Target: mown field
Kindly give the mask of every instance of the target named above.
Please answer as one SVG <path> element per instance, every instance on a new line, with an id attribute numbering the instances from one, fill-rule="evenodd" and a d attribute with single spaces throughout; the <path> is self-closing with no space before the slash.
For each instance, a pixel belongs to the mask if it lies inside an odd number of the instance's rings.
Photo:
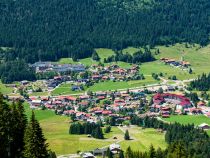
<path id="1" fill-rule="evenodd" d="M 87 87 L 83 87 L 86 89 L 83 91 L 72 91 L 71 88 L 71 84 L 63 84 L 59 87 L 54 90 L 51 94 L 54 95 L 69 94 L 73 94 L 84 93 L 86 91 L 94 91 L 92 92 L 101 91 L 105 91 L 121 89 L 133 88 L 143 86 L 145 85 L 158 83 L 158 81 L 154 80 L 151 76 L 146 76 L 145 78 L 147 79 L 143 80 L 136 80 L 125 82 L 127 81 L 117 81 L 119 82 L 108 81 L 96 83 L 92 86 L 88 88 Z"/>
<path id="2" fill-rule="evenodd" d="M 153 62 L 144 63 L 140 66 L 141 68 L 141 73 L 145 74 L 146 75 L 151 75 L 151 73 L 158 73 L 162 72 L 165 76 L 167 78 L 172 75 L 176 75 L 178 79 L 182 80 L 194 78 L 203 73 L 203 72 L 208 73 L 210 72 L 210 45 L 209 45 L 205 47 L 200 47 L 200 46 L 196 44 L 192 45 L 183 43 L 184 44 L 178 44 L 167 46 L 158 46 L 151 50 L 154 52 L 158 49 L 160 50 L 160 54 L 156 55 L 154 55 L 157 60 Z M 186 71 L 166 65 L 160 62 L 159 59 L 163 57 L 172 58 L 173 58 L 177 60 L 181 60 L 182 57 L 185 61 L 189 61 L 191 63 L 191 67 L 193 71 L 193 74 L 189 74 L 188 71 Z M 114 51 L 110 49 L 101 48 L 96 50 L 101 59 L 102 64 L 105 57 L 106 58 L 114 54 Z M 99 62 L 94 61 L 90 58 L 80 59 L 79 63 L 89 66 L 93 64 L 97 64 Z M 128 48 L 122 50 L 123 53 L 128 53 L 133 54 L 138 51 L 143 49 L 141 48 L 128 47 Z M 65 58 L 58 61 L 61 63 L 74 63 L 71 58 Z M 126 68 L 130 67 L 130 64 L 123 62 L 117 62 L 118 65 L 122 67 Z"/>
<path id="3" fill-rule="evenodd" d="M 13 89 L 9 87 L 7 87 L 3 84 L 0 82 L 0 93 L 5 94 L 9 94 L 13 92 Z"/>
<path id="4" fill-rule="evenodd" d="M 57 155 L 76 153 L 78 151 L 85 151 L 92 150 L 96 148 L 106 147 L 113 143 L 119 143 L 124 151 L 130 145 L 132 149 L 144 151 L 148 150 L 150 145 L 153 144 L 155 148 L 159 147 L 164 148 L 167 146 L 164 140 L 164 134 L 158 132 L 154 129 L 145 129 L 143 130 L 139 127 L 128 128 L 128 129 L 133 140 L 125 141 L 124 138 L 124 132 L 117 127 L 113 127 L 110 133 L 104 135 L 105 139 L 101 140 L 92 138 L 89 138 L 85 135 L 69 135 L 68 132 L 70 124 L 69 123 L 70 119 L 68 117 L 55 115 L 53 111 L 47 110 L 35 110 L 35 114 L 40 123 L 47 141 L 49 144 L 49 148 L 56 152 Z M 29 119 L 31 115 L 31 110 L 28 104 L 25 104 L 25 109 Z M 112 138 L 117 137 L 117 140 Z"/>
<path id="5" fill-rule="evenodd" d="M 196 125 L 199 125 L 203 123 L 206 123 L 210 125 L 210 118 L 207 117 L 203 115 L 173 115 L 171 116 L 169 117 L 171 118 L 163 118 L 164 121 L 171 122 L 173 123 L 176 122 L 183 124 L 192 124 L 192 123 Z"/>
<path id="6" fill-rule="evenodd" d="M 136 127 L 137 126 L 133 127 L 127 128 L 124 129 L 128 129 L 131 139 L 132 140 L 125 141 L 124 139 L 123 141 L 119 143 L 124 151 L 130 146 L 133 150 L 140 151 L 147 151 L 151 145 L 152 144 L 156 149 L 159 147 L 163 149 L 165 149 L 167 145 L 167 144 L 165 141 L 164 134 L 159 132 L 152 128 L 142 129 L 140 127 Z"/>

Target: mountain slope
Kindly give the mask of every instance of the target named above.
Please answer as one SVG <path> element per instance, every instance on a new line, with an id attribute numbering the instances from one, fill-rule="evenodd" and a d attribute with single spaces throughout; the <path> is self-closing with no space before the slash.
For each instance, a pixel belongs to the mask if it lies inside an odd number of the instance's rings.
<path id="1" fill-rule="evenodd" d="M 203 45 L 207 44 L 210 30 L 210 0 L 177 0 L 175 1 L 161 0 L 75 0 L 3 0 L 0 3 L 0 45 L 17 48 L 14 52 L 7 54 L 8 58 L 13 59 L 16 57 L 22 58 L 29 62 L 34 62 L 38 60 L 56 60 L 62 57 L 73 57 L 74 59 L 86 57 L 91 55 L 93 48 L 102 47 L 121 49 L 130 46 L 135 46 L 165 44 L 169 44 L 179 42 L 188 42 L 199 43 Z"/>

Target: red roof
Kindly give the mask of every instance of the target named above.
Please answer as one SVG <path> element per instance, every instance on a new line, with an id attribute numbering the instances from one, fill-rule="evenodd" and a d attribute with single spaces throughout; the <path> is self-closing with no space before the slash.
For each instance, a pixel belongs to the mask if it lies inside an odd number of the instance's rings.
<path id="1" fill-rule="evenodd" d="M 180 100 L 180 105 L 182 106 L 191 105 L 191 104 L 190 100 L 186 97 L 182 95 L 173 94 L 169 93 L 162 93 L 164 94 L 157 93 L 155 96 L 154 94 L 153 101 L 155 104 L 159 104 L 163 102 L 165 102 L 165 98 L 167 98 L 171 97 L 171 98 Z"/>
<path id="2" fill-rule="evenodd" d="M 106 98 L 104 97 L 106 96 L 98 96 L 97 98 L 101 100 Z"/>
<path id="3" fill-rule="evenodd" d="M 59 99 L 66 99 L 71 101 L 75 101 L 77 99 L 75 97 L 69 96 L 59 96 Z"/>
<path id="4" fill-rule="evenodd" d="M 103 109 L 102 114 L 107 115 L 112 114 L 112 111 L 106 110 L 104 110 Z"/>

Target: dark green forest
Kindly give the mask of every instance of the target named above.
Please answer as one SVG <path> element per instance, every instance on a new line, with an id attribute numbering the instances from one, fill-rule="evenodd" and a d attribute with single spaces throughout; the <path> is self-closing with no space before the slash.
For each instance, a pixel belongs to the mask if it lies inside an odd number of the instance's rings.
<path id="1" fill-rule="evenodd" d="M 164 45 L 180 42 L 198 43 L 205 46 L 209 40 L 210 22 L 209 18 L 210 14 L 210 0 L 152 0 L 148 1 L 142 0 L 15 0 L 0 0 L 0 46 L 15 48 L 4 56 L 8 60 L 19 58 L 31 63 L 40 60 L 56 60 L 62 57 L 71 57 L 75 60 L 81 58 L 90 57 L 94 48 L 102 47 L 109 48 L 116 50 L 120 50 L 128 46 L 143 46 L 147 45 L 154 46 L 159 44 Z"/>
<path id="2" fill-rule="evenodd" d="M 193 89 L 201 91 L 206 91 L 210 90 L 210 73 L 208 74 L 202 74 L 201 76 L 197 76 L 199 77 L 195 80 L 191 82 L 190 83 L 190 89 Z"/>

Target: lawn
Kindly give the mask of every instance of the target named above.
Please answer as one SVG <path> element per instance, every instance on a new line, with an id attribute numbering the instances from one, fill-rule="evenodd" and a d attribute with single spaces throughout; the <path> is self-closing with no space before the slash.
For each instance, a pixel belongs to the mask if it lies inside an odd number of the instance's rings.
<path id="1" fill-rule="evenodd" d="M 94 60 L 91 59 L 93 58 L 85 58 L 78 61 L 86 66 L 90 66 L 94 64 L 96 64 L 100 63 Z"/>
<path id="2" fill-rule="evenodd" d="M 184 43 L 180 44 L 178 44 L 167 46 L 158 46 L 151 50 L 153 53 L 156 49 L 160 49 L 160 54 L 156 55 L 154 55 L 157 60 L 158 61 L 152 62 L 144 63 L 140 66 L 142 71 L 141 72 L 146 75 L 151 75 L 151 73 L 158 73 L 163 72 L 165 75 L 167 79 L 168 77 L 169 76 L 176 75 L 178 79 L 182 80 L 194 78 L 203 73 L 203 72 L 208 73 L 210 72 L 210 45 L 209 45 L 205 47 L 201 47 L 197 44 L 191 45 L 188 44 L 187 49 Z M 173 58 L 180 61 L 182 57 L 185 61 L 189 61 L 191 63 L 191 67 L 193 71 L 193 74 L 190 74 L 186 71 L 180 70 L 182 69 L 172 67 L 168 65 L 166 65 L 160 62 L 159 59 L 163 57 Z M 124 54 L 125 53 L 128 52 L 128 53 L 133 54 L 138 51 L 142 49 L 140 48 L 129 47 L 127 48 L 122 50 Z"/>
<path id="3" fill-rule="evenodd" d="M 63 64 L 74 64 L 78 62 L 75 62 L 71 59 L 73 58 L 61 58 L 58 62 L 58 63 Z"/>
<path id="4" fill-rule="evenodd" d="M 159 83 L 150 76 L 146 76 L 146 79 L 144 80 L 137 80 L 131 81 L 125 82 L 127 81 L 120 81 L 116 82 L 110 81 L 96 83 L 92 86 L 88 88 L 85 87 L 85 91 L 72 91 L 71 89 L 71 85 L 69 84 L 64 84 L 54 90 L 51 94 L 54 95 L 60 95 L 75 94 L 84 93 L 84 92 L 89 90 L 94 92 L 99 91 L 107 91 L 112 90 L 123 89 L 134 88 L 147 85 L 150 84 Z"/>
<path id="5" fill-rule="evenodd" d="M 207 117 L 203 115 L 172 115 L 174 116 L 170 116 L 170 118 L 163 118 L 164 121 L 171 122 L 173 123 L 176 122 L 183 124 L 192 124 L 192 123 L 196 125 L 199 125 L 203 123 L 206 123 L 210 125 L 210 118 Z"/>
<path id="6" fill-rule="evenodd" d="M 157 60 L 158 61 L 143 63 L 140 67 L 140 73 L 143 73 L 145 75 L 151 75 L 153 73 L 158 73 L 162 72 L 165 78 L 168 78 L 170 76 L 176 75 L 177 79 L 181 80 L 186 79 L 190 79 L 195 77 L 198 75 L 193 74 L 189 74 L 189 73 L 178 68 L 175 68 L 168 65 L 166 65 L 163 63 Z"/>
<path id="7" fill-rule="evenodd" d="M 34 93 L 30 93 L 29 96 L 49 96 L 49 93 L 47 92 L 32 92 Z"/>
<path id="8" fill-rule="evenodd" d="M 190 62 L 192 66 L 193 72 L 197 75 L 203 73 L 203 72 L 208 73 L 210 72 L 210 45 L 201 48 L 199 45 L 188 45 L 188 48 L 185 47 L 185 44 L 178 44 L 168 47 L 162 46 L 158 46 L 159 49 L 161 53 L 155 57 L 158 59 L 159 59 L 162 57 L 168 57 L 173 58 L 179 60 L 183 57 L 183 59 Z M 186 78 L 188 78 L 187 76 Z"/>
<path id="9" fill-rule="evenodd" d="M 143 151 L 147 151 L 151 145 L 152 144 L 156 149 L 159 147 L 163 149 L 165 149 L 167 145 L 167 144 L 165 141 L 164 134 L 156 131 L 156 130 L 152 128 L 142 129 L 139 127 L 135 127 L 137 126 L 133 127 L 127 128 L 129 132 L 130 136 L 132 140 L 125 141 L 120 142 L 121 148 L 125 151 L 129 146 L 134 150 Z"/>
<path id="10" fill-rule="evenodd" d="M 0 92 L 3 94 L 9 94 L 13 92 L 13 88 L 9 87 L 7 87 L 3 84 L 0 82 Z"/>
<path id="11" fill-rule="evenodd" d="M 141 128 L 136 126 L 129 128 L 129 132 L 132 138 L 136 138 L 134 140 L 126 141 L 124 139 L 124 133 L 117 127 L 112 127 L 111 132 L 104 135 L 105 139 L 101 140 L 92 138 L 89 138 L 85 135 L 69 135 L 68 132 L 70 124 L 69 123 L 70 119 L 68 117 L 64 116 L 55 115 L 54 111 L 46 110 L 35 110 L 36 117 L 39 121 L 42 128 L 45 136 L 49 144 L 49 148 L 56 152 L 57 155 L 66 154 L 76 153 L 78 151 L 86 151 L 96 149 L 94 148 L 106 147 L 115 142 L 119 142 L 124 151 L 129 145 L 135 150 L 146 151 L 152 143 L 156 148 L 158 147 L 165 148 L 166 144 L 164 140 L 164 134 L 158 132 L 154 129 L 146 129 L 142 130 Z M 28 104 L 24 103 L 26 115 L 30 118 L 31 114 L 31 110 Z M 115 137 L 118 139 L 113 139 Z"/>
<path id="12" fill-rule="evenodd" d="M 102 63 L 106 57 L 107 58 L 115 54 L 113 50 L 112 49 L 102 48 L 97 48 L 99 49 L 95 49 L 99 56 L 101 60 Z"/>
<path id="13" fill-rule="evenodd" d="M 141 50 L 143 51 L 143 49 L 139 48 L 129 47 L 122 50 L 123 53 L 128 53 L 132 55 L 137 52 Z"/>

